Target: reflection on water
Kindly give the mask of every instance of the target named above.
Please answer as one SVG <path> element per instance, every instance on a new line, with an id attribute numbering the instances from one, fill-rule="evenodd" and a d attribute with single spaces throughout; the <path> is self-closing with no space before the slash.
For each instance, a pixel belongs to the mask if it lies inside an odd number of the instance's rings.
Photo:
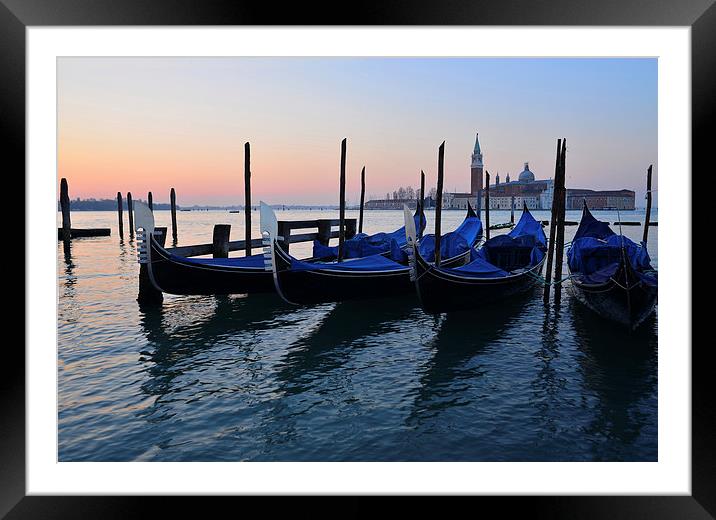
<path id="1" fill-rule="evenodd" d="M 656 321 L 653 317 L 642 327 L 631 333 L 628 344 L 624 342 L 623 331 L 613 327 L 605 327 L 603 321 L 598 319 L 576 302 L 572 302 L 573 324 L 581 340 L 579 347 L 581 353 L 578 370 L 580 374 L 585 393 L 596 400 L 594 416 L 584 430 L 590 437 L 591 460 L 628 460 L 632 457 L 627 448 L 639 441 L 642 436 L 654 437 L 652 456 L 654 461 L 657 455 L 656 424 L 651 414 L 657 403 L 657 358 Z M 604 448 L 606 442 L 613 447 L 607 452 Z"/>
<path id="2" fill-rule="evenodd" d="M 280 361 L 276 376 L 285 392 L 290 393 L 299 393 L 310 389 L 312 383 L 328 375 L 331 371 L 338 370 L 355 354 L 354 350 L 369 347 L 368 338 L 378 338 L 384 334 L 397 331 L 409 322 L 409 316 L 417 311 L 417 301 L 413 297 L 390 300 L 377 300 L 367 305 L 363 302 L 344 302 L 326 305 L 327 311 L 321 316 L 321 320 L 314 326 L 306 336 L 296 341 Z"/>
<path id="3" fill-rule="evenodd" d="M 58 326 L 59 444 L 60 460 L 317 460 L 545 460 L 657 460 L 657 324 L 654 318 L 633 334 L 606 323 L 564 294 L 560 305 L 542 306 L 540 290 L 486 309 L 433 316 L 422 313 L 414 295 L 391 299 L 300 307 L 289 306 L 273 295 L 217 297 L 167 297 L 162 306 L 141 306 L 135 301 L 137 285 L 136 243 L 111 237 L 58 243 Z"/>
<path id="4" fill-rule="evenodd" d="M 431 355 L 428 361 L 422 365 L 418 388 L 413 402 L 410 415 L 406 419 L 406 426 L 416 426 L 437 420 L 440 414 L 452 407 L 470 405 L 469 391 L 477 380 L 485 375 L 485 367 L 480 361 L 480 356 L 494 346 L 494 341 L 502 336 L 505 329 L 520 313 L 524 308 L 526 297 L 518 297 L 505 302 L 504 306 L 483 309 L 478 312 L 468 311 L 445 314 L 434 318 L 437 332 L 430 342 Z"/>

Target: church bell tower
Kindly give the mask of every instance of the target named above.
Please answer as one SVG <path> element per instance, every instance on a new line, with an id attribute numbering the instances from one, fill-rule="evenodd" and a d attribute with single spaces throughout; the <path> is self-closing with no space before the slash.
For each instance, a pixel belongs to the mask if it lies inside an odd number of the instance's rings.
<path id="1" fill-rule="evenodd" d="M 476 134 L 476 139 L 473 153 L 471 157 L 471 194 L 476 195 L 483 189 L 483 158 L 479 142 L 479 134 Z"/>

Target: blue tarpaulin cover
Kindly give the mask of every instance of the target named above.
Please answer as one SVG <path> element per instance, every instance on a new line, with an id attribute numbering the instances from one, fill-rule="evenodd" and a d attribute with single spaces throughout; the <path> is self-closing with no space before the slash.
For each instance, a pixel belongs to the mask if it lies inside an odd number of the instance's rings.
<path id="1" fill-rule="evenodd" d="M 344 258 L 346 259 L 362 257 L 385 253 L 392 250 L 393 247 L 403 248 L 407 242 L 405 235 L 405 228 L 404 226 L 388 234 L 383 232 L 370 235 L 363 233 L 359 233 L 344 243 Z M 313 257 L 319 259 L 333 259 L 337 258 L 338 252 L 338 246 L 326 246 L 314 239 L 313 246 Z M 415 226 L 419 237 L 426 226 L 426 220 L 424 215 L 421 211 L 420 214 L 414 216 L 415 222 Z"/>
<path id="2" fill-rule="evenodd" d="M 468 276 L 478 278 L 496 278 L 509 276 L 510 272 L 496 265 L 498 257 L 511 257 L 518 260 L 521 265 L 514 267 L 529 268 L 539 264 L 543 259 L 546 239 L 540 223 L 534 219 L 530 212 L 525 210 L 516 226 L 509 234 L 495 236 L 489 240 L 477 251 L 471 252 L 471 261 L 464 266 L 453 268 L 439 268 L 448 271 L 456 272 L 463 276 Z M 528 253 L 530 258 L 525 257 Z"/>
<path id="3" fill-rule="evenodd" d="M 609 280 L 616 272 L 623 259 L 628 260 L 641 280 L 650 284 L 657 284 L 657 277 L 651 266 L 651 262 L 647 249 L 643 243 L 639 245 L 623 235 L 617 235 L 609 228 L 608 223 L 597 221 L 585 206 L 580 224 L 567 254 L 568 265 L 572 274 L 579 274 L 585 283 L 601 284 Z"/>
<path id="4" fill-rule="evenodd" d="M 482 223 L 478 217 L 466 217 L 465 219 L 457 229 L 442 236 L 440 247 L 442 259 L 448 259 L 466 252 L 470 249 L 481 235 L 482 231 Z M 424 236 L 418 245 L 421 256 L 428 260 L 433 260 L 435 253 L 435 237 L 432 233 Z"/>
<path id="5" fill-rule="evenodd" d="M 312 270 L 336 270 L 377 271 L 406 270 L 408 268 L 381 255 L 373 255 L 366 257 L 346 260 L 342 262 L 307 262 L 294 259 L 291 260 L 291 270 L 299 271 Z"/>
<path id="6" fill-rule="evenodd" d="M 540 222 L 534 219 L 532 215 L 528 211 L 523 213 L 520 219 L 513 229 L 507 235 L 514 238 L 521 237 L 532 237 L 536 243 L 546 248 L 547 240 Z"/>
<path id="7" fill-rule="evenodd" d="M 234 267 L 259 268 L 263 268 L 264 264 L 264 258 L 262 254 L 258 254 L 245 257 L 221 258 L 188 258 L 170 254 L 171 259 L 195 264 Z"/>
<path id="8" fill-rule="evenodd" d="M 382 235 L 391 237 L 389 245 L 390 257 L 386 257 L 381 254 L 376 254 L 355 258 L 350 258 L 340 263 L 327 260 L 320 262 L 305 262 L 292 259 L 291 270 L 339 270 L 374 271 L 407 270 L 406 266 L 399 263 L 407 261 L 407 255 L 402 249 L 396 235 L 402 232 L 402 244 L 406 243 L 404 227 L 392 233 Z M 478 217 L 466 217 L 462 224 L 454 231 L 443 236 L 445 247 L 440 247 L 445 253 L 444 258 L 466 252 L 481 234 L 482 225 Z M 425 235 L 420 243 L 429 238 Z M 431 244 L 434 252 L 434 238 Z M 423 217 L 423 229 L 426 224 Z"/>
<path id="9" fill-rule="evenodd" d="M 468 273 L 478 275 L 481 277 L 490 278 L 503 277 L 508 275 L 509 273 L 497 267 L 478 256 L 477 256 L 469 263 L 460 267 L 454 268 L 454 270 L 464 274 Z"/>

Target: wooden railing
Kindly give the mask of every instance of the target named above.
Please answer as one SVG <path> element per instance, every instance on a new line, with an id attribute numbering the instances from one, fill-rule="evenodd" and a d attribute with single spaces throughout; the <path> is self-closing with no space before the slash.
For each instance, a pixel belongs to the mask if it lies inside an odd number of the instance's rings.
<path id="1" fill-rule="evenodd" d="M 339 226 L 339 219 L 315 219 L 317 220 L 278 221 L 278 237 L 283 248 L 288 251 L 290 244 L 317 240 L 324 245 L 328 245 L 330 238 L 338 238 L 340 232 L 331 228 Z M 212 255 L 217 258 L 227 256 L 228 252 L 244 250 L 246 245 L 246 240 L 229 241 L 230 225 L 222 224 L 214 225 L 213 243 L 182 246 L 167 248 L 169 252 L 181 257 L 191 257 L 207 255 Z M 346 239 L 355 236 L 357 227 L 357 220 L 354 218 L 345 220 L 345 227 Z M 156 228 L 156 235 L 162 243 L 166 240 L 166 228 Z M 251 239 L 251 247 L 261 250 L 262 245 L 261 238 Z M 292 235 L 292 231 L 297 230 L 314 229 L 318 231 Z"/>

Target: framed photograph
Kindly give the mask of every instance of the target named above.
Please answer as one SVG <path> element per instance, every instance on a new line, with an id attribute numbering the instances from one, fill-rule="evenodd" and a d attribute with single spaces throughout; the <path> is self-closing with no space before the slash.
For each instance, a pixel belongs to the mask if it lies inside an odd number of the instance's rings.
<path id="1" fill-rule="evenodd" d="M 692 170 L 706 164 L 706 134 L 713 112 L 716 12 L 712 2 L 549 2 L 536 6 L 495 2 L 449 2 L 441 6 L 379 4 L 345 19 L 318 7 L 271 11 L 231 3 L 38 1 L 0 0 L 3 123 L 9 137 L 6 154 L 25 172 L 26 351 L 10 351 L 3 389 L 0 515 L 57 517 L 81 511 L 99 516 L 128 516 L 144 510 L 143 495 L 462 495 L 524 497 L 503 506 L 555 518 L 713 518 L 716 513 L 709 348 L 692 343 L 691 276 Z"/>

